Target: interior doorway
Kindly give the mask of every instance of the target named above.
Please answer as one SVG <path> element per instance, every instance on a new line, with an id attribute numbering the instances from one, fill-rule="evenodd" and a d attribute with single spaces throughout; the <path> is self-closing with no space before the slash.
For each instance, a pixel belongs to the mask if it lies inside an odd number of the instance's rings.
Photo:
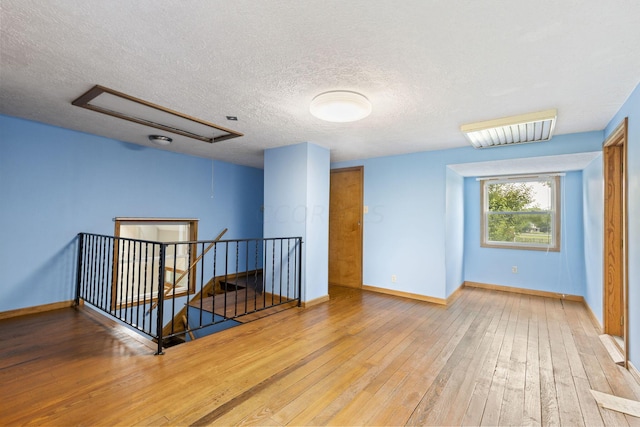
<path id="1" fill-rule="evenodd" d="M 152 242 L 186 242 L 188 243 L 168 246 L 165 254 L 164 267 L 165 291 L 171 290 L 170 294 L 165 293 L 165 300 L 195 292 L 196 282 L 196 275 L 191 266 L 197 250 L 195 243 L 198 237 L 198 220 L 186 218 L 130 218 L 118 217 L 113 219 L 115 224 L 114 234 L 112 284 L 111 296 L 112 308 L 150 303 L 155 303 L 160 296 L 150 288 L 142 288 L 141 284 L 151 283 L 160 274 L 160 246 Z"/>
<path id="2" fill-rule="evenodd" d="M 627 119 L 625 118 L 622 122 L 603 144 L 604 178 L 604 266 L 603 313 L 604 333 L 616 337 L 623 353 L 625 367 L 627 366 L 628 352 L 628 303 L 627 299 L 628 291 L 627 218 Z"/>
<path id="3" fill-rule="evenodd" d="M 363 166 L 331 170 L 330 179 L 329 237 L 329 284 L 358 288 L 362 287 L 362 241 L 363 201 Z"/>

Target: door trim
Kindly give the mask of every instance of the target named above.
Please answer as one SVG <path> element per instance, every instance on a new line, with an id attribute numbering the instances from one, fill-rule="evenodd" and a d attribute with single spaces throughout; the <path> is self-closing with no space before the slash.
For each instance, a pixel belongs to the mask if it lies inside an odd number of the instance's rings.
<path id="1" fill-rule="evenodd" d="M 607 241 L 607 234 L 614 231 L 619 231 L 621 240 L 620 253 L 622 268 L 620 276 L 621 280 L 622 314 L 622 328 L 624 344 L 622 350 L 624 358 L 624 366 L 628 369 L 629 330 L 628 319 L 628 199 L 627 137 L 628 118 L 624 118 L 603 144 L 603 160 L 604 168 L 603 173 L 605 193 L 604 198 L 604 229 L 603 252 L 604 257 L 603 268 L 603 325 L 604 333 L 609 333 L 611 320 L 607 310 L 608 304 L 607 296 L 614 285 L 607 278 L 607 273 L 610 266 Z M 613 191 L 620 193 L 620 221 L 613 224 L 607 222 L 607 212 L 611 207 L 606 193 L 613 185 Z M 614 155 L 620 156 L 622 172 L 617 174 L 612 174 L 607 171 L 607 160 Z M 619 226 L 622 230 L 614 230 Z"/>

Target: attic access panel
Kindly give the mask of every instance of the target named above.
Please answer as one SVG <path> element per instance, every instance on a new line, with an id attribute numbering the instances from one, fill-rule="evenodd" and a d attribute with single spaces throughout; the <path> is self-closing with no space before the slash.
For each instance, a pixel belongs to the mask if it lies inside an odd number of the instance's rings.
<path id="1" fill-rule="evenodd" d="M 73 105 L 91 110 L 143 125 L 152 127 L 176 134 L 210 143 L 214 143 L 244 135 L 242 133 L 211 123 L 181 113 L 131 96 L 99 85 L 95 86 L 72 102 Z"/>

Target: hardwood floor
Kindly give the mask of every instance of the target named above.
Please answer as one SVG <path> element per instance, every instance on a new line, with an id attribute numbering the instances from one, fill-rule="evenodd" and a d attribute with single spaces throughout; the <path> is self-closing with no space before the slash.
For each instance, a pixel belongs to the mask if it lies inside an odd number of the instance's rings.
<path id="1" fill-rule="evenodd" d="M 458 299 L 448 307 L 355 289 L 333 287 L 330 301 L 307 309 L 294 308 L 195 341 L 167 349 L 165 356 L 153 356 L 153 345 L 118 326 L 106 324 L 88 308 L 62 310 L 0 321 L 0 425 L 352 425 L 640 425 L 640 419 L 598 407 L 589 389 L 640 401 L 640 387 L 627 371 L 611 362 L 584 307 L 579 303 L 472 288 L 463 289 Z"/>

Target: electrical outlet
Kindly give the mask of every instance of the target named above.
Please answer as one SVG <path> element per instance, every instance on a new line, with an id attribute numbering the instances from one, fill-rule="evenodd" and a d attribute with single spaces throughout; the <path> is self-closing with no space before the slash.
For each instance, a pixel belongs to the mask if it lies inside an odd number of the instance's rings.
<path id="1" fill-rule="evenodd" d="M 514 274 L 518 273 L 518 267 L 516 266 L 512 266 L 512 270 L 511 270 Z"/>
<path id="2" fill-rule="evenodd" d="M 392 283 L 396 283 L 397 282 L 397 278 L 396 275 L 392 275 L 391 277 L 391 281 Z"/>

